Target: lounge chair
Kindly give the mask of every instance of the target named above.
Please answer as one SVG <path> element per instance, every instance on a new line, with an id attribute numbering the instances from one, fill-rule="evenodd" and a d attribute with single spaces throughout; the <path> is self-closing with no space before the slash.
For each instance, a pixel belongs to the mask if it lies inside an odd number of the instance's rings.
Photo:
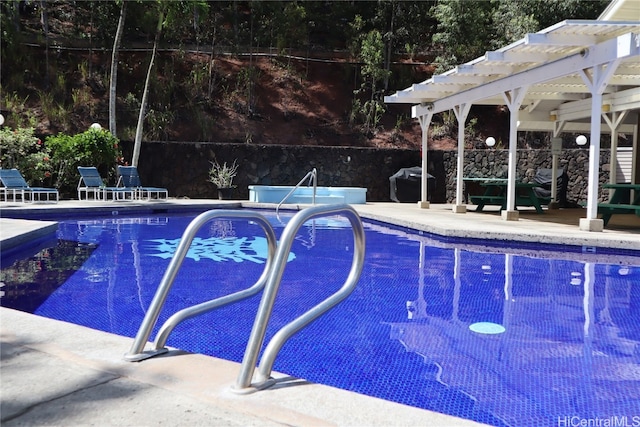
<path id="1" fill-rule="evenodd" d="M 160 199 L 164 199 L 168 198 L 168 191 L 166 188 L 152 187 L 146 187 L 142 185 L 136 166 L 118 166 L 118 171 L 120 176 L 118 182 L 118 187 L 122 187 L 133 188 L 135 191 L 135 197 L 138 199 L 146 199 L 148 200 L 152 198 Z"/>
<path id="2" fill-rule="evenodd" d="M 30 187 L 20 172 L 15 169 L 0 169 L 0 182 L 4 185 L 0 189 L 4 201 L 9 201 L 9 195 L 13 196 L 11 201 L 15 202 L 18 195 L 23 202 L 46 202 L 57 203 L 59 199 L 59 194 L 58 190 L 54 188 L 34 187 Z M 54 195 L 56 200 L 51 199 Z"/>
<path id="3" fill-rule="evenodd" d="M 113 200 L 119 200 L 134 199 L 135 189 L 122 187 L 112 187 L 106 186 L 97 168 L 93 167 L 85 167 L 79 166 L 78 169 L 80 176 L 77 188 L 78 196 L 78 200 L 89 200 L 91 195 L 93 196 L 93 200 L 108 200 L 110 194 L 112 199 Z"/>

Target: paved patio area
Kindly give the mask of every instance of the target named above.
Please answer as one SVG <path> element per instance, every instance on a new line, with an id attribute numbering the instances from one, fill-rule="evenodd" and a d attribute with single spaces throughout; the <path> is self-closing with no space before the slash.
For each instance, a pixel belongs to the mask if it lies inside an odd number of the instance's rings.
<path id="1" fill-rule="evenodd" d="M 453 213 L 451 204 L 433 204 L 427 209 L 421 209 L 412 203 L 395 203 L 375 202 L 353 206 L 362 217 L 404 226 L 445 236 L 505 240 L 629 249 L 640 249 L 640 217 L 632 214 L 614 215 L 606 228 L 600 233 L 579 230 L 579 219 L 586 217 L 586 209 L 569 209 L 547 210 L 542 214 L 537 214 L 533 208 L 519 210 L 520 219 L 516 221 L 504 221 L 497 209 L 487 208 L 484 212 L 476 213 L 473 205 L 469 205 L 466 213 Z M 48 222 L 32 223 L 8 218 L 14 212 L 38 219 L 40 211 L 50 215 L 53 210 L 61 212 L 110 213 L 115 210 L 159 212 L 166 210 L 182 210 L 248 207 L 274 209 L 276 205 L 237 201 L 170 199 L 166 201 L 136 202 L 96 202 L 62 201 L 57 204 L 16 204 L 0 203 L 0 239 L 4 249 L 32 238 L 31 233 L 48 233 L 55 224 Z M 303 205 L 286 205 L 282 208 L 301 209 Z"/>
<path id="2" fill-rule="evenodd" d="M 177 351 L 140 363 L 123 362 L 122 356 L 132 344 L 130 339 L 1 307 L 0 314 L 1 369 L 0 409 L 2 426 L 33 425 L 105 425 L 138 426 L 172 425 L 259 426 L 283 425 L 304 426 L 470 426 L 479 424 L 466 420 L 401 405 L 291 378 L 277 373 L 278 384 L 271 389 L 248 395 L 237 395 L 230 390 L 239 372 L 239 364 L 205 356 Z M 354 206 L 361 216 L 449 236 L 617 248 L 640 249 L 640 218 L 628 215 L 614 216 L 604 233 L 578 230 L 578 222 L 585 212 L 580 209 L 548 211 L 541 215 L 521 210 L 519 221 L 503 221 L 497 212 L 474 213 L 454 214 L 449 205 L 432 205 L 430 209 L 420 209 L 414 204 L 371 203 Z M 1 204 L 0 243 L 2 250 L 55 230 L 55 222 L 8 219 L 12 212 L 30 213 L 35 218 L 50 210 L 99 212 L 111 212 L 122 209 L 147 211 L 172 209 L 256 207 L 274 208 L 253 203 L 171 199 L 165 202 L 128 203 L 63 201 L 55 205 Z"/>

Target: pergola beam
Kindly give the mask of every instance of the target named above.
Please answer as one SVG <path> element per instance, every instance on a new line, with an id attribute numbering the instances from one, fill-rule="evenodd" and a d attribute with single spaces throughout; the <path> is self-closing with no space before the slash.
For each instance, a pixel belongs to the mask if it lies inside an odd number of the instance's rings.
<path id="1" fill-rule="evenodd" d="M 534 33 L 525 35 L 525 45 L 539 45 L 572 46 L 581 47 L 581 46 L 597 44 L 598 40 L 597 36 L 591 36 L 580 34 L 546 34 Z"/>
<path id="2" fill-rule="evenodd" d="M 577 53 L 551 63 L 541 65 L 537 67 L 460 92 L 447 97 L 433 100 L 429 112 L 436 113 L 449 110 L 463 102 L 474 102 L 498 95 L 514 88 L 546 82 L 602 64 L 618 59 L 622 59 L 640 55 L 640 47 L 636 42 L 637 35 L 633 33 L 627 33 L 596 45 L 583 52 Z M 413 110 L 414 118 L 427 112 L 426 108 L 422 106 L 415 106 Z M 395 102 L 394 97 L 386 97 L 384 102 Z"/>
<path id="3" fill-rule="evenodd" d="M 640 87 L 639 87 L 611 94 L 604 95 L 602 101 L 603 109 L 608 112 L 628 110 L 640 108 Z M 563 104 L 550 113 L 555 116 L 557 120 L 569 121 L 588 118 L 591 114 L 591 98 Z"/>
<path id="4" fill-rule="evenodd" d="M 543 52 L 521 52 L 487 51 L 485 54 L 484 59 L 489 62 L 510 63 L 516 62 L 519 63 L 535 63 L 548 62 L 559 59 L 563 57 L 562 53 L 551 52 L 553 53 Z"/>
<path id="5" fill-rule="evenodd" d="M 602 231 L 602 220 L 597 218 L 600 136 L 603 131 L 603 119 L 611 132 L 633 132 L 635 152 L 638 124 L 623 123 L 627 110 L 640 110 L 640 21 L 602 21 L 572 20 L 561 22 L 535 34 L 531 34 L 497 51 L 486 52 L 483 56 L 385 98 L 386 103 L 412 103 L 412 117 L 419 118 L 422 124 L 425 118 L 441 112 L 454 110 L 459 122 L 456 204 L 455 211 L 464 212 L 460 192 L 462 181 L 464 138 L 461 134 L 470 105 L 508 105 L 510 110 L 509 161 L 507 208 L 503 213 L 504 219 L 518 219 L 515 207 L 515 188 L 517 127 L 521 130 L 545 130 L 553 132 L 555 139 L 562 132 L 586 132 L 590 136 L 587 217 L 580 220 L 580 230 Z M 557 159 L 553 158 L 553 170 L 557 168 Z M 428 130 L 423 128 L 423 139 Z"/>

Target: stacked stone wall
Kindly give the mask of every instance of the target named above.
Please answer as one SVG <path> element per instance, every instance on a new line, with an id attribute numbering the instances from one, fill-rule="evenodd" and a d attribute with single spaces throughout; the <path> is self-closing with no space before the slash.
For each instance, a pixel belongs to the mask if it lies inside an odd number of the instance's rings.
<path id="1" fill-rule="evenodd" d="M 234 182 L 236 186 L 234 198 L 248 199 L 248 185 L 294 185 L 315 167 L 318 172 L 318 185 L 327 186 L 367 187 L 367 201 L 390 201 L 389 177 L 402 168 L 420 165 L 421 160 L 419 151 L 368 148 L 288 146 L 220 143 L 167 142 L 144 142 L 142 146 L 138 169 L 145 185 L 167 187 L 172 197 L 203 198 L 217 198 L 216 187 L 207 181 L 209 167 L 211 161 L 232 163 L 236 159 L 239 165 L 238 175 Z M 455 199 L 457 151 L 428 151 L 428 172 L 435 177 L 435 186 L 430 200 L 434 203 L 453 203 Z M 578 203 L 586 201 L 588 174 L 588 149 L 565 149 L 559 157 L 558 165 L 565 170 L 569 179 L 567 199 Z M 508 150 L 483 149 L 465 151 L 464 177 L 507 176 Z M 521 181 L 531 181 L 539 168 L 551 168 L 551 151 L 528 149 L 517 151 L 517 176 Z M 603 150 L 600 157 L 601 165 L 600 184 L 609 182 L 609 151 Z M 131 158 L 132 142 L 122 142 L 126 158 Z M 605 195 L 602 190 L 600 199 L 604 201 Z"/>
<path id="2" fill-rule="evenodd" d="M 564 170 L 568 177 L 567 194 L 567 199 L 578 203 L 587 201 L 588 168 L 589 154 L 588 149 L 565 149 L 558 157 L 558 167 Z M 508 166 L 508 150 L 483 150 L 470 150 L 465 152 L 464 177 L 506 177 Z M 532 182 L 537 170 L 544 168 L 552 168 L 552 157 L 551 150 L 528 149 L 517 151 L 517 164 L 516 169 L 517 179 L 526 182 Z M 447 175 L 446 188 L 447 202 L 451 203 L 455 201 L 456 181 L 455 176 L 457 157 L 457 152 L 447 152 L 444 156 L 446 170 L 454 172 Z M 600 154 L 600 172 L 599 181 L 601 186 L 609 181 L 610 159 L 610 151 L 602 150 Z M 608 194 L 601 189 L 599 198 L 603 201 L 607 199 Z"/>

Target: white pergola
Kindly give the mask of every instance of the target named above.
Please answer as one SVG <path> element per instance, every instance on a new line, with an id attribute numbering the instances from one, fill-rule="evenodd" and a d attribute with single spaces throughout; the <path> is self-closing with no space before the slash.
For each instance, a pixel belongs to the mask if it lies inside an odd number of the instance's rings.
<path id="1" fill-rule="evenodd" d="M 566 20 L 495 51 L 487 52 L 481 57 L 386 97 L 385 103 L 412 103 L 412 117 L 419 119 L 422 132 L 422 193 L 419 207 L 428 208 L 427 187 L 427 145 L 428 129 L 434 114 L 453 110 L 458 121 L 458 146 L 456 199 L 453 212 L 466 213 L 466 206 L 463 201 L 464 131 L 466 119 L 472 105 L 506 105 L 510 110 L 507 199 L 507 209 L 501 212 L 504 220 L 519 220 L 518 212 L 515 208 L 517 131 L 549 131 L 556 138 L 563 132 L 590 134 L 587 215 L 580 219 L 580 230 L 603 231 L 603 221 L 597 218 L 598 186 L 600 155 L 600 137 L 602 133 L 612 133 L 612 179 L 615 179 L 615 169 L 618 132 L 633 135 L 634 177 L 638 161 L 638 134 L 640 111 L 640 0 L 614 0 L 598 20 Z M 552 168 L 555 174 L 558 156 L 554 155 Z M 614 20 L 622 16 L 628 20 Z M 551 182 L 556 186 L 555 175 Z M 554 186 L 551 195 L 557 194 Z"/>

